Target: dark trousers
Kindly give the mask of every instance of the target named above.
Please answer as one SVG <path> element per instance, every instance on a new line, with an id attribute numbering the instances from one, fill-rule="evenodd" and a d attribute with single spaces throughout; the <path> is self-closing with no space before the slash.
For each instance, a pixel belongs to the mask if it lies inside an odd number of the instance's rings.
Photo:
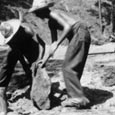
<path id="1" fill-rule="evenodd" d="M 69 97 L 72 98 L 82 97 L 84 96 L 83 91 L 81 86 L 80 81 L 85 64 L 88 54 L 90 44 L 90 40 L 91 41 L 89 32 L 86 26 L 84 25 L 86 24 L 80 23 L 76 23 L 73 28 L 72 34 L 74 34 L 69 38 L 71 39 L 66 53 L 64 62 L 62 71 L 63 71 L 64 78 L 67 91 Z"/>
<path id="2" fill-rule="evenodd" d="M 23 56 L 20 51 L 15 49 L 15 50 L 11 48 L 9 48 L 8 51 L 7 51 L 4 59 L 0 69 L 0 87 L 6 87 L 8 85 L 11 78 L 11 76 L 13 72 L 16 65 L 17 61 L 20 61 L 22 64 L 24 71 L 25 69 L 26 74 L 31 74 L 31 70 L 30 69 L 29 64 L 26 63 Z"/>
<path id="3" fill-rule="evenodd" d="M 45 50 L 44 48 L 45 44 L 41 38 L 37 35 L 36 34 L 33 36 L 27 32 L 25 28 L 22 26 L 21 25 L 18 31 L 14 36 L 10 42 L 8 42 L 9 47 L 10 47 L 6 54 L 2 64 L 0 68 L 0 87 L 6 87 L 8 84 L 11 78 L 11 76 L 14 70 L 15 66 L 18 60 L 19 61 L 20 61 L 26 74 L 28 74 L 28 77 L 31 77 L 31 72 L 30 68 L 33 63 L 38 59 L 40 59 L 40 55 L 43 55 L 44 50 Z M 24 57 L 26 57 L 27 63 L 25 62 Z"/>

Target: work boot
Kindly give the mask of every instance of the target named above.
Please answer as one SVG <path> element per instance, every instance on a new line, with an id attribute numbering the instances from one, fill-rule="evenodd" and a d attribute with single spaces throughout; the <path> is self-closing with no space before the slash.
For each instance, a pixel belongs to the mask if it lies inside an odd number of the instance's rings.
<path id="1" fill-rule="evenodd" d="M 7 109 L 6 98 L 5 94 L 6 92 L 6 88 L 4 87 L 0 87 L 0 115 L 7 115 Z"/>

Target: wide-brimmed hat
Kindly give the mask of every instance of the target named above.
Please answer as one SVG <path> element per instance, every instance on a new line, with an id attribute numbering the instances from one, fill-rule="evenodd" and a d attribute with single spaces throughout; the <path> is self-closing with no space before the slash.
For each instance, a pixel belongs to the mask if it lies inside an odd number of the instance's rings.
<path id="1" fill-rule="evenodd" d="M 5 21 L 0 24 L 0 45 L 4 45 L 8 43 L 16 33 L 18 30 L 21 24 L 21 20 L 19 19 L 10 19 L 12 20 Z"/>
<path id="2" fill-rule="evenodd" d="M 32 12 L 37 10 L 42 9 L 44 8 L 53 6 L 55 4 L 54 0 L 33 0 L 33 2 L 32 6 L 29 10 L 28 12 Z"/>

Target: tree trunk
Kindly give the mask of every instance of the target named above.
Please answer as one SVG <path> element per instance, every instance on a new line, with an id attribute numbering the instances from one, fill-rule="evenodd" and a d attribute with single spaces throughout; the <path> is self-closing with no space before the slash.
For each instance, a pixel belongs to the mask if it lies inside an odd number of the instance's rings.
<path id="1" fill-rule="evenodd" d="M 112 33 L 115 33 L 115 0 L 112 0 L 112 16 L 111 14 L 112 18 Z"/>
<path id="2" fill-rule="evenodd" d="M 102 21 L 101 8 L 101 0 L 97 1 L 99 2 L 99 20 L 101 32 L 102 34 Z"/>

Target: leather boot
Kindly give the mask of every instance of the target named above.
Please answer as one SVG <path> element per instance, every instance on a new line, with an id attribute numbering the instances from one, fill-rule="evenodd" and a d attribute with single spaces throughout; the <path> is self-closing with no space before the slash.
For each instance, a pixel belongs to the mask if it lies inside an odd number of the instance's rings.
<path id="1" fill-rule="evenodd" d="M 7 115 L 7 110 L 6 97 L 6 88 L 4 87 L 0 87 L 0 115 Z"/>

